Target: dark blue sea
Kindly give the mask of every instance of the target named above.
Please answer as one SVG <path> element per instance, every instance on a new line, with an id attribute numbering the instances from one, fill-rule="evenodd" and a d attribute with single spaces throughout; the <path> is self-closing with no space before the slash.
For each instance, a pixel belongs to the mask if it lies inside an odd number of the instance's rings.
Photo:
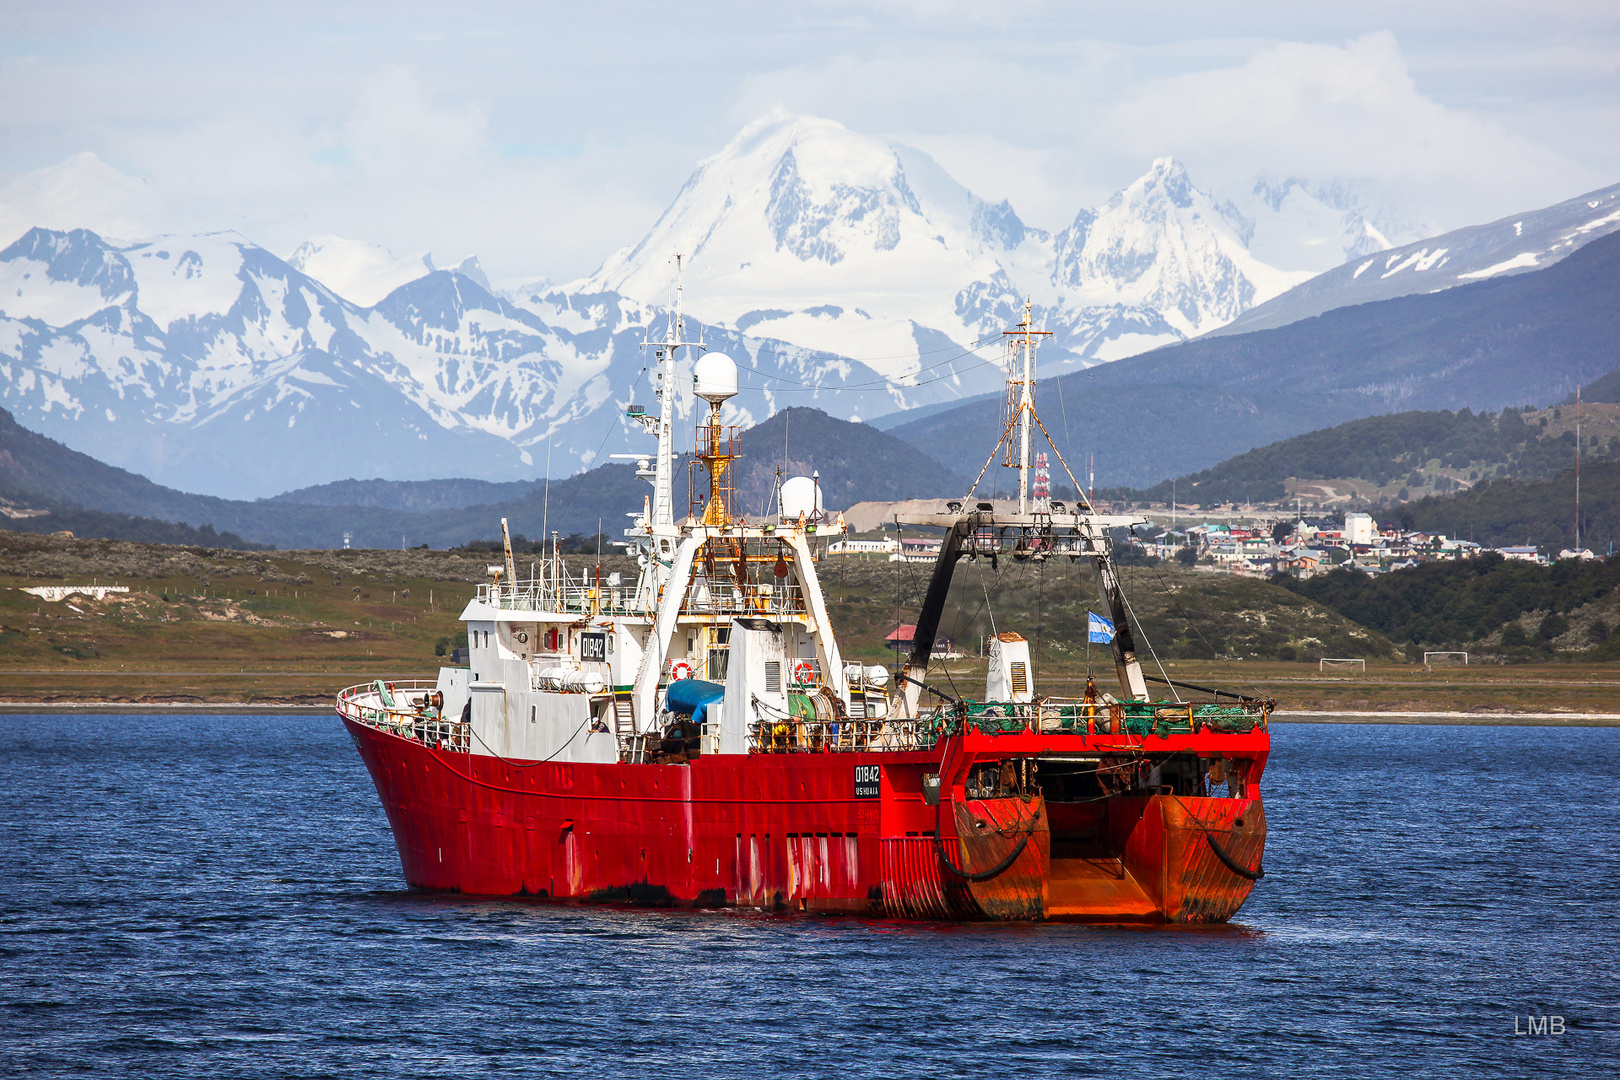
<path id="1" fill-rule="evenodd" d="M 0 1073 L 50 1076 L 608 1076 L 661 1077 L 1126 1076 L 1602 1076 L 1620 1069 L 1620 729 L 1277 725 L 1265 788 L 1270 829 L 1265 877 L 1233 925 L 1201 929 L 913 924 L 847 918 L 584 909 L 411 892 L 403 887 L 397 856 L 371 784 L 335 717 L 13 716 L 0 718 Z"/>

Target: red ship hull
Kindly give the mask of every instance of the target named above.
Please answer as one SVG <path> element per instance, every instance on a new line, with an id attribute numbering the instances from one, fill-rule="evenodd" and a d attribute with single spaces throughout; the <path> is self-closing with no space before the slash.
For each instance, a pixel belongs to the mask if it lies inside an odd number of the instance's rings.
<path id="1" fill-rule="evenodd" d="M 1265 731 L 1221 736 L 1218 750 L 1208 746 L 1210 736 L 1044 735 L 1034 732 L 951 735 L 931 752 L 764 754 L 702 757 L 683 765 L 519 762 L 439 749 L 343 718 L 378 791 L 395 837 L 406 880 L 414 887 L 489 895 L 526 895 L 564 901 L 858 913 L 886 917 L 1219 923 L 1232 917 L 1248 896 L 1259 872 L 1266 829 L 1258 784 L 1270 742 Z M 1047 801 L 1034 788 L 1020 797 L 970 798 L 963 782 L 973 764 L 1109 751 L 1230 755 L 1252 763 L 1239 798 L 1157 792 L 1069 802 Z M 923 777 L 939 774 L 942 793 L 933 803 L 924 795 Z"/>

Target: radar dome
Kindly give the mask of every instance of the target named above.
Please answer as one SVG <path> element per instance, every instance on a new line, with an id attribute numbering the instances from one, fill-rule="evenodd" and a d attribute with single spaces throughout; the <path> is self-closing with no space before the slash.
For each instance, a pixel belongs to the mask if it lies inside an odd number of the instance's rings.
<path id="1" fill-rule="evenodd" d="M 781 513 L 784 518 L 796 518 L 803 514 L 815 517 L 823 508 L 819 486 L 813 478 L 806 476 L 794 476 L 783 482 L 781 490 Z"/>
<path id="2" fill-rule="evenodd" d="M 735 363 L 723 353 L 708 352 L 696 360 L 693 369 L 695 392 L 698 397 L 716 405 L 738 394 L 738 371 Z"/>

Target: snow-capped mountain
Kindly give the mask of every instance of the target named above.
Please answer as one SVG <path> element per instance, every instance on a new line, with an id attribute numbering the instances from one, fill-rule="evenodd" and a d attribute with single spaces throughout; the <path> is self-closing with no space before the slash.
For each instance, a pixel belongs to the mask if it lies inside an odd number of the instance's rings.
<path id="1" fill-rule="evenodd" d="M 372 307 L 393 291 L 441 268 L 436 266 L 430 253 L 419 253 L 399 258 L 383 246 L 332 236 L 320 236 L 304 242 L 287 259 L 287 263 L 345 299 L 364 307 Z M 453 266 L 443 267 L 471 278 L 487 291 L 492 288 L 474 255 Z"/>
<path id="2" fill-rule="evenodd" d="M 1193 186 L 1182 164 L 1163 157 L 1146 174 L 1098 209 L 1084 211 L 1055 239 L 1052 281 L 1059 291 L 1059 317 L 1095 318 L 1098 310 L 1156 315 L 1173 336 L 1190 337 L 1228 322 L 1247 308 L 1311 276 L 1307 273 L 1282 271 L 1263 263 L 1248 252 L 1245 240 L 1254 226 L 1229 203 L 1220 203 Z M 1086 354 L 1112 360 L 1119 351 L 1093 348 Z"/>
<path id="3" fill-rule="evenodd" d="M 1338 308 L 1419 293 L 1430 293 L 1460 285 L 1551 266 L 1589 242 L 1620 230 L 1620 187 L 1618 183 L 1539 210 L 1513 214 L 1500 220 L 1390 247 L 1377 245 L 1280 296 L 1250 309 L 1215 332 L 1225 334 L 1275 328 Z"/>
<path id="4" fill-rule="evenodd" d="M 308 241 L 284 260 L 232 233 L 112 243 L 90 232 L 34 229 L 0 253 L 0 402 L 25 426 L 172 487 L 233 497 L 256 496 L 352 477 L 520 479 L 571 473 L 612 453 L 645 453 L 650 440 L 623 418 L 625 404 L 653 405 L 641 343 L 661 336 L 675 280 L 672 252 L 685 253 L 684 302 L 692 332 L 738 360 L 748 392 L 727 405 L 736 423 L 758 422 L 784 405 L 817 405 L 841 418 L 866 418 L 1000 389 L 1001 331 L 1017 323 L 1030 296 L 1037 324 L 1055 332 L 1042 354 L 1043 375 L 1120 358 L 1280 310 L 1326 281 L 1412 278 L 1451 263 L 1454 282 L 1554 258 L 1571 216 L 1523 217 L 1512 235 L 1526 250 L 1456 263 L 1458 248 L 1382 251 L 1409 229 L 1357 188 L 1266 180 L 1237 205 L 1198 189 L 1181 163 L 1166 157 L 1101 206 L 1083 209 L 1056 235 L 1027 226 L 1008 203 L 981 200 L 919 150 L 853 133 L 831 121 L 775 113 L 752 124 L 696 170 L 642 242 L 614 254 L 590 277 L 560 288 L 543 281 L 493 291 L 473 258 L 444 270 L 425 253 L 398 258 L 382 248 L 329 236 Z M 1590 204 L 1591 232 L 1619 220 L 1602 200 Z M 1352 254 L 1363 260 L 1292 288 L 1317 270 Z"/>
<path id="5" fill-rule="evenodd" d="M 326 286 L 336 294 L 361 306 L 373 306 L 395 289 L 436 270 L 430 254 L 423 252 L 400 258 L 381 246 L 329 235 L 312 238 L 299 246 L 286 260 L 290 266 Z"/>
<path id="6" fill-rule="evenodd" d="M 667 303 L 671 293 L 670 252 L 685 252 L 687 309 L 703 322 L 767 334 L 819 352 L 858 357 L 899 385 L 933 384 L 941 348 L 960 353 L 961 345 L 980 336 L 978 311 L 963 306 L 961 293 L 971 285 L 993 282 L 1011 253 L 1032 239 L 1008 206 L 991 207 L 971 195 L 929 159 L 847 131 L 835 122 L 774 115 L 749 126 L 720 153 L 701 164 L 642 242 L 615 254 L 592 277 L 567 289 L 616 292 L 649 303 Z M 925 397 L 933 399 L 980 391 L 1000 379 L 991 369 L 988 382 L 959 374 Z M 962 370 L 973 371 L 973 357 L 967 356 Z"/>
<path id="7" fill-rule="evenodd" d="M 1312 184 L 1300 178 L 1280 179 L 1269 177 L 1258 180 L 1247 197 L 1236 201 L 1238 210 L 1254 225 L 1246 241 L 1249 252 L 1266 263 L 1286 269 L 1323 273 L 1347 262 L 1435 234 L 1433 223 L 1417 222 L 1383 205 L 1365 185 L 1342 182 Z"/>
<path id="8" fill-rule="evenodd" d="M 500 480 L 535 477 L 550 457 L 554 472 L 567 474 L 607 453 L 648 451 L 647 438 L 623 419 L 623 406 L 647 391 L 639 345 L 661 313 L 610 294 L 538 297 L 525 309 L 496 298 L 464 272 L 436 271 L 400 287 L 370 309 L 351 303 L 277 257 L 234 234 L 162 238 L 119 246 L 87 231 L 33 230 L 0 253 L 0 401 L 22 424 L 103 460 L 184 490 L 235 497 L 271 495 L 300 485 L 359 476 L 404 479 L 451 475 Z M 737 359 L 748 380 L 778 389 L 792 388 L 792 403 L 812 404 L 843 383 L 882 384 L 877 374 L 855 363 L 811 361 L 806 350 L 721 331 L 709 339 Z M 764 417 L 735 409 L 737 423 Z"/>
<path id="9" fill-rule="evenodd" d="M 1033 297 L 1056 335 L 1054 361 L 1097 362 L 1208 331 L 1311 275 L 1267 266 L 1245 247 L 1254 222 L 1193 186 L 1183 166 L 1168 157 L 1100 208 L 1083 210 L 1057 237 L 1026 226 L 1007 202 L 991 205 L 964 188 L 923 152 L 854 133 L 832 121 L 776 112 L 748 126 L 721 152 L 701 164 L 645 239 L 615 254 L 580 287 L 612 290 L 651 303 L 668 295 L 663 263 L 672 249 L 689 253 L 694 311 L 715 323 L 741 329 L 757 328 L 799 345 L 863 359 L 901 385 L 929 385 L 939 359 L 973 341 L 990 341 L 978 355 L 994 361 L 1001 332 L 1017 320 L 1025 296 Z M 981 363 L 970 376 L 953 370 L 948 387 L 956 395 L 994 387 L 1001 379 L 994 365 Z"/>

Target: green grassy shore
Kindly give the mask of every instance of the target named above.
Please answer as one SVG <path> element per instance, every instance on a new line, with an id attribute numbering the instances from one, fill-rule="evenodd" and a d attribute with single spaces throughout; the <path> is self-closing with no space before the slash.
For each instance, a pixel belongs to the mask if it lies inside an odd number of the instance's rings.
<path id="1" fill-rule="evenodd" d="M 431 679 L 445 659 L 436 653 L 462 644 L 459 614 L 485 576 L 488 555 L 424 550 L 240 552 L 0 532 L 0 705 L 62 707 L 77 704 L 327 706 L 341 687 L 378 677 Z M 1163 568 L 1124 568 L 1126 591 L 1166 673 L 1174 679 L 1273 698 L 1287 712 L 1444 712 L 1488 719 L 1521 713 L 1620 714 L 1620 664 L 1477 665 L 1423 669 L 1384 638 L 1306 599 L 1264 582 Z M 984 634 L 1015 629 L 1032 641 L 1040 692 L 1078 694 L 1088 666 L 1082 626 L 1096 598 L 1087 565 L 964 562 L 940 628 L 966 656 L 938 663 L 929 680 L 947 692 L 973 696 L 983 687 L 983 662 L 975 658 Z M 912 622 L 928 581 L 930 566 L 827 558 L 819 564 L 823 586 L 845 655 L 871 664 L 894 660 L 883 639 L 897 622 Z M 32 586 L 92 583 L 128 586 L 129 593 L 50 602 L 20 590 Z M 1318 671 L 1320 655 L 1366 657 L 1366 672 Z M 1105 689 L 1113 677 L 1105 647 L 1089 657 Z M 623 558 L 604 563 L 604 572 L 634 570 Z"/>

